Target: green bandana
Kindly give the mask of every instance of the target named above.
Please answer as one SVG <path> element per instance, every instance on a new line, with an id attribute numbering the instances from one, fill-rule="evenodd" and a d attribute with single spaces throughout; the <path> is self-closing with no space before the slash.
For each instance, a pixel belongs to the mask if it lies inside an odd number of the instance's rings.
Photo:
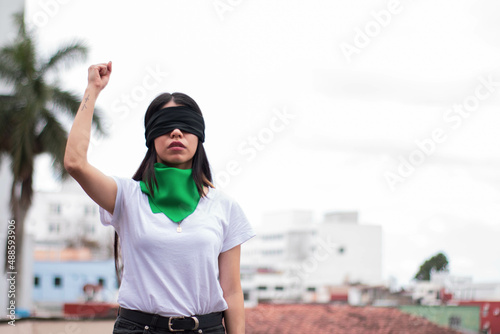
<path id="1" fill-rule="evenodd" d="M 140 185 L 142 192 L 148 195 L 150 207 L 153 213 L 163 213 L 174 222 L 178 223 L 194 212 L 200 199 L 200 196 L 192 175 L 192 169 L 180 169 L 167 166 L 161 163 L 154 164 L 156 178 L 158 182 L 158 187 L 153 183 L 154 192 L 154 196 L 151 195 L 146 183 L 140 180 Z"/>

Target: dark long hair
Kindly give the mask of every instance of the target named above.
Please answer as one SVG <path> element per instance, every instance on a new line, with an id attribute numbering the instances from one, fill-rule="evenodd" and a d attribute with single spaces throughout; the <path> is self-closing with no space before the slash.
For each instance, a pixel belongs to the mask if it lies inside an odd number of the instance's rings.
<path id="1" fill-rule="evenodd" d="M 213 188 L 212 177 L 207 156 L 202 142 L 199 140 L 196 152 L 193 157 L 192 164 L 192 175 L 198 191 L 201 197 L 205 197 L 204 186 Z M 196 102 L 192 98 L 185 94 L 177 92 L 171 93 L 163 93 L 158 96 L 152 101 L 147 109 L 144 120 L 144 127 L 148 123 L 149 119 L 166 104 L 172 100 L 177 104 L 189 107 L 199 114 L 203 116 L 201 110 Z M 137 181 L 143 181 L 148 185 L 149 189 L 153 190 L 153 183 L 158 186 L 154 171 L 154 165 L 157 161 L 157 153 L 153 144 L 148 149 L 144 158 L 136 172 L 132 178 Z M 115 271 L 118 279 L 118 285 L 120 287 L 123 270 L 123 263 L 118 264 L 121 257 L 121 249 L 117 232 L 115 230 L 114 245 Z"/>

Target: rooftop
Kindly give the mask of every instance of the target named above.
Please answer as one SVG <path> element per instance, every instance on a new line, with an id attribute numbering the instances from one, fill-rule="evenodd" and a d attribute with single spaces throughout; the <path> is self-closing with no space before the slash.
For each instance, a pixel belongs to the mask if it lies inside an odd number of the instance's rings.
<path id="1" fill-rule="evenodd" d="M 459 334 L 460 332 L 451 329 L 438 326 L 423 318 L 410 315 L 393 308 L 369 307 L 358 307 L 343 305 L 305 304 L 260 304 L 254 308 L 246 309 L 246 331 L 250 334 L 267 333 L 265 334 L 304 333 L 367 334 Z"/>

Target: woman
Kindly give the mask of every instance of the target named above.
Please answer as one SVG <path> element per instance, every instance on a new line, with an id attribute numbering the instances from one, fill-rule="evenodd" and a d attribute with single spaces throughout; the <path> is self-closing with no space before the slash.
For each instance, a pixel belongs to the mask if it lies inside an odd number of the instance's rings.
<path id="1" fill-rule="evenodd" d="M 198 105 L 189 96 L 180 93 L 162 94 L 152 101 L 145 115 L 147 153 L 133 179 L 107 176 L 87 162 L 87 152 L 90 136 L 92 117 L 96 99 L 109 80 L 112 70 L 112 63 L 89 66 L 88 85 L 68 138 L 65 156 L 65 167 L 71 175 L 100 207 L 102 225 L 112 225 L 119 236 L 123 260 L 123 275 L 118 296 L 119 310 L 113 333 L 160 333 L 181 331 L 187 333 L 245 333 L 243 298 L 240 277 L 240 245 L 255 235 L 252 228 L 238 204 L 213 187 L 208 163 L 203 146 L 204 136 L 204 121 Z"/>

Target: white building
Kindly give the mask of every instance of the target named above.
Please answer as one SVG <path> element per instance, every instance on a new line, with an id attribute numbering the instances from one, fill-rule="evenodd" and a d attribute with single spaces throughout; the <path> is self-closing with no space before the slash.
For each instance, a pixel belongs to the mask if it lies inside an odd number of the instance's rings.
<path id="1" fill-rule="evenodd" d="M 331 250 L 331 254 L 318 269 L 310 280 L 310 283 L 324 285 L 328 283 L 340 284 L 345 282 L 352 283 L 359 283 L 375 285 L 382 283 L 382 231 L 380 226 L 359 224 L 357 212 L 342 212 L 327 214 L 323 222 L 318 228 L 317 241 L 314 247 L 320 249 L 322 246 L 326 251 Z M 334 248 L 336 244 L 336 252 L 332 252 Z"/>
<path id="2" fill-rule="evenodd" d="M 443 293 L 451 295 L 452 300 L 447 304 L 463 301 L 496 301 L 500 300 L 500 283 L 474 283 L 472 276 L 455 276 L 446 271 L 441 272 L 432 272 L 430 281 L 417 281 L 414 283 L 412 297 L 416 301 L 423 305 L 439 305 L 443 303 Z"/>
<path id="3" fill-rule="evenodd" d="M 44 251 L 59 250 L 68 246 L 77 247 L 95 245 L 96 249 L 93 254 L 93 259 L 105 259 L 110 257 L 113 241 L 114 229 L 107 228 L 100 223 L 98 206 L 83 190 L 77 182 L 70 178 L 63 183 L 60 191 L 40 191 L 35 193 L 33 203 L 26 220 L 27 224 L 27 230 L 35 235 L 36 249 Z"/>
<path id="4" fill-rule="evenodd" d="M 320 223 L 315 223 L 311 211 L 289 211 L 265 215 L 262 227 L 258 229 L 257 236 L 248 242 L 242 255 L 242 265 L 254 268 L 255 276 L 251 278 L 258 299 L 291 300 L 326 302 L 330 301 L 332 295 L 339 291 L 339 286 L 351 283 L 380 284 L 382 280 L 381 273 L 381 226 L 359 224 L 357 212 L 341 212 L 327 214 Z"/>
<path id="5" fill-rule="evenodd" d="M 412 299 L 419 304 L 429 306 L 434 306 L 442 304 L 441 298 L 441 294 L 444 290 L 444 286 L 441 282 L 431 281 L 423 281 L 417 282 L 414 288 L 412 295 Z"/>

